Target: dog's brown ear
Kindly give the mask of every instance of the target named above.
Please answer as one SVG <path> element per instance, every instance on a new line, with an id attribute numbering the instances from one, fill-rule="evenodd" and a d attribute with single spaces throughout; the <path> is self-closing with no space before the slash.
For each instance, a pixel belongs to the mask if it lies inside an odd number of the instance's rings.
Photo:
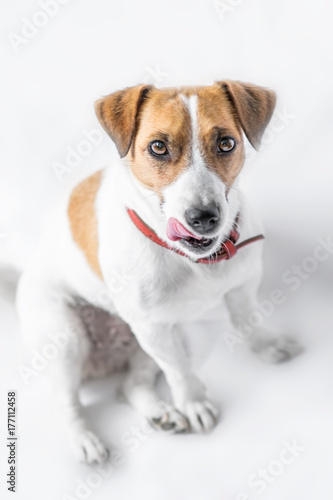
<path id="1" fill-rule="evenodd" d="M 114 142 L 121 157 L 126 156 L 136 132 L 137 118 L 139 110 L 143 102 L 152 86 L 148 85 L 139 85 L 134 87 L 130 87 L 120 91 L 115 92 L 99 100 L 95 104 L 95 109 L 98 119 L 105 130 Z"/>
<path id="2" fill-rule="evenodd" d="M 276 102 L 276 94 L 272 90 L 252 84 L 233 81 L 223 81 L 218 83 L 225 91 L 236 112 L 240 123 L 250 143 L 255 149 L 259 148 L 262 136 L 272 116 Z"/>

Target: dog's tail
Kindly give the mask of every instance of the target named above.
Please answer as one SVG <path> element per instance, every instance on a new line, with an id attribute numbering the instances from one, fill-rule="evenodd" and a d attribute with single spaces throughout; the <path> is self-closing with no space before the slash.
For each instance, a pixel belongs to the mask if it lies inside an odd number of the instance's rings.
<path id="1" fill-rule="evenodd" d="M 11 302 L 15 301 L 16 292 L 19 279 L 21 272 L 19 269 L 14 267 L 14 266 L 1 263 L 0 266 L 0 296 L 7 300 Z"/>

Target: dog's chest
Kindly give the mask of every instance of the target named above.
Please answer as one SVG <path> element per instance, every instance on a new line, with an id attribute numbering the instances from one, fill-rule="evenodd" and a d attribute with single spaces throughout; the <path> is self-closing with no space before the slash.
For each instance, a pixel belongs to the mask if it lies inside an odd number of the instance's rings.
<path id="1" fill-rule="evenodd" d="M 115 294 L 114 298 L 116 307 L 126 321 L 148 319 L 153 322 L 177 322 L 192 321 L 198 319 L 207 311 L 222 302 L 223 297 L 233 286 L 237 286 L 239 278 L 237 271 L 240 262 L 223 262 L 215 265 L 190 263 L 180 258 L 166 260 L 162 255 L 160 262 L 157 258 L 153 261 L 147 260 L 147 265 L 141 265 L 140 270 L 127 285 L 121 293 Z"/>

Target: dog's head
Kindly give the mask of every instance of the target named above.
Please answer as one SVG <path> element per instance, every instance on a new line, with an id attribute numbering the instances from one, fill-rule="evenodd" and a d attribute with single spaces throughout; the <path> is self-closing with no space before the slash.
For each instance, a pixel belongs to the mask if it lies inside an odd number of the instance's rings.
<path id="1" fill-rule="evenodd" d="M 223 80 L 208 87 L 189 87 L 160 89 L 147 85 L 140 85 L 116 92 L 96 102 L 96 113 L 103 127 L 115 143 L 121 157 L 129 159 L 132 171 L 139 181 L 158 195 L 161 209 L 166 218 L 166 236 L 175 246 L 194 258 L 209 256 L 217 250 L 230 227 L 228 198 L 229 192 L 244 163 L 245 158 L 243 136 L 243 131 L 254 148 L 258 148 L 264 131 L 273 113 L 276 99 L 273 91 L 255 85 Z"/>

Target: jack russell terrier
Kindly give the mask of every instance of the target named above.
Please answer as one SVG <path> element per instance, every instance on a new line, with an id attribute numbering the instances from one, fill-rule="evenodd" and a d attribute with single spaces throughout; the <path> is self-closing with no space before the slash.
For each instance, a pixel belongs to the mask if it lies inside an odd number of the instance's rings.
<path id="1" fill-rule="evenodd" d="M 128 401 L 156 427 L 169 432 L 208 432 L 216 425 L 218 412 L 207 396 L 205 387 L 192 371 L 182 337 L 182 324 L 196 320 L 225 300 L 235 327 L 239 329 L 257 306 L 257 290 L 261 279 L 262 259 L 262 228 L 237 186 L 245 158 L 243 132 L 254 148 L 258 148 L 261 138 L 274 110 L 276 98 L 273 91 L 255 85 L 232 81 L 222 81 L 209 86 L 158 89 L 149 85 L 140 85 L 116 92 L 96 102 L 96 112 L 102 126 L 114 142 L 121 158 L 118 164 L 96 173 L 79 184 L 65 197 L 49 222 L 48 230 L 33 261 L 20 280 L 17 297 L 17 304 L 24 336 L 33 348 L 42 346 L 51 335 L 61 347 L 47 369 L 57 391 L 63 414 L 66 418 L 73 447 L 79 459 L 88 463 L 101 462 L 107 458 L 107 448 L 86 423 L 78 395 L 80 384 L 86 377 L 106 374 L 128 366 L 123 391 Z M 252 348 L 268 361 L 281 362 L 298 354 L 302 350 L 297 342 L 270 328 L 258 326 L 250 339 Z M 154 390 L 155 379 L 161 369 L 164 373 L 172 394 L 173 404 L 162 402 Z"/>

